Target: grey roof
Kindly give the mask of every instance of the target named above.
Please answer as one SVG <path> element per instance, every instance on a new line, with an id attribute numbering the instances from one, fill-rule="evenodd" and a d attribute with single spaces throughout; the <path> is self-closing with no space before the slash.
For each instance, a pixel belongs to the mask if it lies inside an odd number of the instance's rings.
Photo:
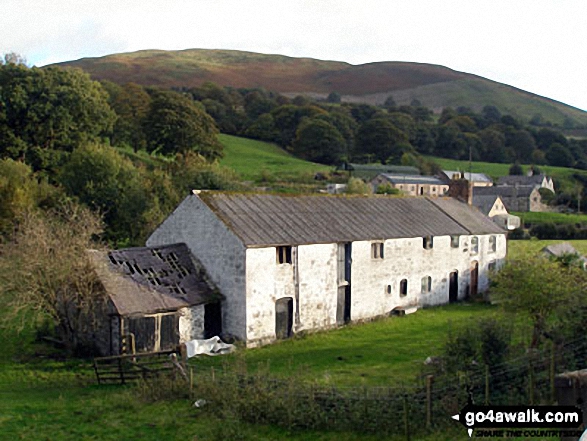
<path id="1" fill-rule="evenodd" d="M 249 247 L 339 242 L 447 235 L 459 235 L 493 233 L 504 232 L 478 211 L 455 200 L 442 198 L 370 196 L 287 196 L 264 194 L 235 194 L 216 192 L 201 192 L 198 197 Z"/>
<path id="2" fill-rule="evenodd" d="M 503 176 L 498 179 L 497 185 L 501 186 L 504 185 L 510 185 L 531 186 L 537 186 L 541 185 L 546 175 L 535 175 L 531 176 L 519 175 L 512 175 L 510 176 Z"/>
<path id="3" fill-rule="evenodd" d="M 127 315 L 139 313 L 150 313 L 175 310 L 185 307 L 217 301 L 219 297 L 213 288 L 205 281 L 201 272 L 196 269 L 190 253 L 185 244 L 175 244 L 165 246 L 123 249 L 109 252 L 102 252 L 93 250 L 89 252 L 97 274 L 109 297 L 120 315 Z"/>
<path id="4" fill-rule="evenodd" d="M 493 183 L 492 179 L 485 174 L 481 173 L 474 173 L 464 172 L 456 170 L 455 171 L 451 170 L 443 170 L 443 173 L 448 177 L 446 178 L 452 179 L 454 175 L 460 175 L 462 174 L 464 178 L 473 182 L 478 182 Z"/>
<path id="5" fill-rule="evenodd" d="M 377 176 L 380 176 L 394 184 L 417 184 L 424 185 L 422 184 L 431 185 L 446 185 L 444 182 L 437 178 L 432 176 L 412 175 L 392 174 L 386 173 L 382 173 Z"/>
<path id="6" fill-rule="evenodd" d="M 526 186 L 517 187 L 507 186 L 492 186 L 488 187 L 473 187 L 473 197 L 479 196 L 483 196 L 492 195 L 499 196 L 503 198 L 520 197 L 530 197 L 531 193 L 536 189 L 534 187 Z"/>
<path id="7" fill-rule="evenodd" d="M 555 256 L 561 256 L 565 254 L 574 254 L 581 255 L 570 243 L 566 242 L 561 243 L 554 244 L 544 247 L 542 250 L 542 252 Z M 584 261 L 585 258 L 581 256 Z"/>
<path id="8" fill-rule="evenodd" d="M 483 214 L 488 215 L 495 203 L 499 196 L 495 194 L 485 195 L 478 194 L 473 192 L 472 204 L 480 210 Z"/>

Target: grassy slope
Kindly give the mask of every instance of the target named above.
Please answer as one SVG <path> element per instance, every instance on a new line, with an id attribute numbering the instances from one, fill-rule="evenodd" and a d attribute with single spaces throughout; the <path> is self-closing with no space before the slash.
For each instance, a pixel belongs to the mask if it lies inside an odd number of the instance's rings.
<path id="1" fill-rule="evenodd" d="M 295 157 L 286 152 L 275 144 L 222 134 L 218 137 L 224 148 L 225 155 L 219 164 L 232 168 L 245 180 L 259 181 L 265 175 L 271 175 L 276 178 L 285 180 L 294 178 L 307 177 L 311 178 L 318 171 L 326 172 L 332 170 L 332 167 L 311 163 Z"/>
<path id="2" fill-rule="evenodd" d="M 133 82 L 144 85 L 197 87 L 208 80 L 224 86 L 243 87 L 261 87 L 282 93 L 326 95 L 335 90 L 345 99 L 381 104 L 391 93 L 398 104 L 409 104 L 412 99 L 419 99 L 424 105 L 437 109 L 449 106 L 467 106 L 478 110 L 487 105 L 495 105 L 504 113 L 511 113 L 528 120 L 538 113 L 546 119 L 562 125 L 565 116 L 582 124 L 587 124 L 587 113 L 573 107 L 477 76 L 455 71 L 441 66 L 419 63 L 389 62 L 371 63 L 354 66 L 347 63 L 236 51 L 191 49 L 180 51 L 143 51 L 112 55 L 99 58 L 88 58 L 57 65 L 83 68 L 96 79 L 104 79 L 120 83 Z"/>

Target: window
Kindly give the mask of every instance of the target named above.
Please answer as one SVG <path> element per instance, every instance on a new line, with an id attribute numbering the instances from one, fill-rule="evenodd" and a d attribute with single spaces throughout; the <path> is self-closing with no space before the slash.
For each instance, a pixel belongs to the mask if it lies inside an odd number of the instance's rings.
<path id="1" fill-rule="evenodd" d="M 427 277 L 423 277 L 421 281 L 421 290 L 422 294 L 430 293 L 431 292 L 431 288 L 432 280 L 430 276 L 425 276 Z"/>
<path id="2" fill-rule="evenodd" d="M 459 248 L 460 242 L 460 236 L 456 235 L 452 235 L 451 238 L 451 248 Z"/>
<path id="3" fill-rule="evenodd" d="M 371 257 L 374 259 L 383 259 L 384 257 L 384 243 L 382 242 L 371 243 Z"/>
<path id="4" fill-rule="evenodd" d="M 473 237 L 471 240 L 471 254 L 475 255 L 478 254 L 479 246 L 478 241 L 478 237 Z"/>
<path id="5" fill-rule="evenodd" d="M 292 262 L 292 247 L 290 246 L 279 246 L 276 248 L 277 252 L 277 263 L 280 264 L 291 264 Z"/>
<path id="6" fill-rule="evenodd" d="M 496 236 L 490 236 L 489 240 L 490 252 L 496 252 L 497 245 L 496 244 Z"/>
<path id="7" fill-rule="evenodd" d="M 488 266 L 488 270 L 491 271 L 495 271 L 496 269 L 496 261 L 493 261 L 489 262 Z"/>
<path id="8" fill-rule="evenodd" d="M 387 294 L 391 294 L 392 290 L 392 286 L 391 285 L 387 285 L 386 288 L 386 292 Z"/>
<path id="9" fill-rule="evenodd" d="M 433 237 L 431 236 L 427 236 L 423 238 L 423 248 L 426 249 L 432 249 L 433 247 Z"/>
<path id="10" fill-rule="evenodd" d="M 400 296 L 403 297 L 407 296 L 407 291 L 408 283 L 407 279 L 402 279 L 400 283 Z"/>

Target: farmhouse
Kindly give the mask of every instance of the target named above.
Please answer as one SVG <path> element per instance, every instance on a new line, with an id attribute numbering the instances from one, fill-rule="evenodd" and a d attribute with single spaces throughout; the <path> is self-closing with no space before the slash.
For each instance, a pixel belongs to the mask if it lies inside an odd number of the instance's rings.
<path id="1" fill-rule="evenodd" d="M 521 219 L 517 216 L 509 214 L 503 202 L 499 196 L 494 194 L 484 195 L 480 194 L 473 189 L 472 205 L 481 211 L 481 212 L 503 228 L 509 230 L 513 230 L 520 227 L 521 223 Z"/>
<path id="2" fill-rule="evenodd" d="M 246 342 L 247 346 L 256 346 L 302 331 L 329 328 L 351 321 L 364 320 L 402 310 L 457 301 L 486 288 L 488 270 L 502 264 L 506 254 L 505 232 L 477 210 L 450 198 L 400 198 L 369 196 L 283 196 L 267 194 L 240 194 L 196 191 L 183 200 L 173 213 L 157 228 L 147 241 L 149 248 L 184 242 L 224 297 L 222 304 L 222 331 Z"/>
<path id="3" fill-rule="evenodd" d="M 542 202 L 542 197 L 537 187 L 529 186 L 504 186 L 503 185 L 490 187 L 473 187 L 473 197 L 480 196 L 499 196 L 508 211 L 533 212 L 549 211 L 549 207 Z"/>
<path id="4" fill-rule="evenodd" d="M 439 178 L 448 184 L 453 180 L 457 180 L 464 179 L 470 182 L 473 187 L 489 187 L 493 185 L 493 182 L 490 177 L 482 173 L 474 173 L 457 171 L 449 170 L 444 170 L 440 173 Z"/>
<path id="5" fill-rule="evenodd" d="M 530 187 L 539 189 L 544 188 L 549 190 L 555 194 L 553 179 L 549 177 L 541 174 L 533 174 L 526 176 L 520 175 L 516 175 L 504 176 L 499 178 L 497 184 L 498 186 L 519 187 Z"/>
<path id="6" fill-rule="evenodd" d="M 399 190 L 403 193 L 412 196 L 443 196 L 448 190 L 450 186 L 437 178 L 431 176 L 413 175 L 403 175 L 382 173 L 373 178 L 370 183 L 375 192 L 380 185 L 387 184 L 391 185 L 391 187 Z"/>

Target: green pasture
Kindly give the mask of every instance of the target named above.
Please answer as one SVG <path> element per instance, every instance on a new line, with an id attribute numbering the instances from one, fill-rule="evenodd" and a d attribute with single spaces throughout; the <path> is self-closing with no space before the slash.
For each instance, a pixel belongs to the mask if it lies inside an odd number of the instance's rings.
<path id="1" fill-rule="evenodd" d="M 566 213 L 548 212 L 512 212 L 511 214 L 521 217 L 522 223 L 538 224 L 540 223 L 551 222 L 557 224 L 573 224 L 571 225 L 587 224 L 587 214 Z"/>
<path id="2" fill-rule="evenodd" d="M 224 148 L 224 157 L 220 160 L 220 164 L 233 169 L 245 180 L 249 180 L 257 182 L 274 179 L 284 181 L 291 180 L 312 180 L 316 172 L 331 172 L 333 167 L 312 163 L 295 157 L 290 154 L 275 144 L 223 134 L 218 137 Z"/>

